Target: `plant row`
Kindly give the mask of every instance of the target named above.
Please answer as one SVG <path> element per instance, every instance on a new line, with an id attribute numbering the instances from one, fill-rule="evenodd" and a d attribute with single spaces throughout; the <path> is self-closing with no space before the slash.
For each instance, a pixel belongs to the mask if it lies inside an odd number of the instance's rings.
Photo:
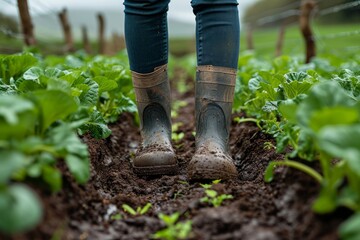
<path id="1" fill-rule="evenodd" d="M 87 145 L 82 142 L 80 136 L 89 132 L 94 138 L 107 138 L 111 132 L 106 124 L 117 121 L 118 115 L 125 111 L 135 112 L 136 110 L 126 55 L 122 54 L 115 57 L 91 57 L 81 54 L 58 57 L 51 56 L 43 58 L 42 56 L 30 53 L 24 53 L 16 55 L 0 55 L 0 213 L 0 231 L 8 233 L 24 231 L 33 227 L 42 219 L 42 207 L 36 194 L 26 185 L 22 184 L 23 181 L 41 183 L 53 192 L 59 191 L 62 187 L 62 174 L 59 169 L 64 163 L 77 182 L 81 184 L 85 183 L 90 177 L 89 164 L 89 156 Z"/>
<path id="2" fill-rule="evenodd" d="M 265 181 L 271 181 L 274 176 L 274 168 L 281 166 L 288 166 L 296 168 L 305 172 L 314 178 L 319 184 L 321 189 L 319 195 L 313 204 L 313 211 L 323 214 L 332 212 L 339 207 L 347 207 L 356 213 L 339 228 L 340 236 L 344 239 L 360 239 L 360 58 L 356 56 L 343 59 L 333 56 L 313 59 L 310 64 L 302 64 L 300 58 L 283 56 L 270 61 L 260 61 L 248 53 L 240 57 L 239 69 L 234 108 L 239 111 L 244 111 L 251 118 L 235 119 L 240 122 L 253 121 L 265 132 L 273 136 L 276 140 L 276 146 L 272 146 L 279 152 L 288 152 L 283 161 L 274 161 L 270 163 L 265 173 Z"/>

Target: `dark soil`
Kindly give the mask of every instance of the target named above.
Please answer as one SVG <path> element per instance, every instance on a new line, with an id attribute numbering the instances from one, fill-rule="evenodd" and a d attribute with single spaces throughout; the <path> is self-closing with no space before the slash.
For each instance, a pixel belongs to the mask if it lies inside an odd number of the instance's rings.
<path id="1" fill-rule="evenodd" d="M 186 167 L 194 152 L 194 101 L 191 93 L 181 95 L 174 93 L 174 97 L 187 101 L 188 105 L 179 110 L 179 115 L 173 122 L 180 122 L 184 124 L 178 129 L 186 134 L 180 142 L 174 143 L 181 169 L 179 174 L 174 176 L 146 177 L 138 177 L 132 171 L 130 162 L 140 142 L 140 134 L 131 115 L 123 114 L 117 123 L 111 126 L 112 134 L 108 139 L 98 140 L 86 136 L 82 139 L 88 144 L 91 157 L 91 180 L 84 186 L 77 185 L 64 167 L 64 188 L 60 193 L 53 195 L 42 190 L 37 190 L 42 198 L 46 213 L 44 220 L 34 231 L 11 238 L 16 239 L 150 239 L 152 234 L 165 226 L 156 216 L 160 213 L 170 214 L 176 212 L 181 213 L 181 220 L 193 220 L 192 239 L 249 239 L 253 240 L 282 239 L 337 239 L 337 228 L 347 214 L 339 211 L 331 215 L 321 216 L 314 214 L 311 209 L 311 205 L 319 190 L 319 186 L 311 177 L 294 169 L 277 168 L 275 180 L 271 183 L 264 183 L 263 173 L 269 161 L 283 158 L 282 154 L 277 154 L 273 148 L 267 149 L 265 143 L 275 143 L 271 138 L 263 133 L 253 124 L 232 124 L 230 148 L 232 156 L 236 163 L 239 174 L 237 180 L 220 183 L 214 187 L 220 193 L 232 194 L 234 198 L 223 202 L 222 206 L 215 208 L 200 202 L 200 198 L 204 197 L 204 191 L 198 182 L 187 182 Z M 122 204 L 127 204 L 134 207 L 143 206 L 150 201 L 152 208 L 144 216 L 132 216 L 122 210 Z M 113 220 L 113 216 L 120 213 L 122 220 Z"/>

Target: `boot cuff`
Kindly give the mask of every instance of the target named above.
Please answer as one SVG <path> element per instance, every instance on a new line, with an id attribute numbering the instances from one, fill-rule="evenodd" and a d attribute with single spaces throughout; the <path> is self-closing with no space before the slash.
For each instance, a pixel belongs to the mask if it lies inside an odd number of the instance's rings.
<path id="1" fill-rule="evenodd" d="M 132 79 L 134 87 L 135 88 L 150 88 L 158 85 L 162 83 L 167 80 L 167 64 L 155 68 L 153 72 L 142 74 L 144 73 L 139 73 L 132 71 Z"/>

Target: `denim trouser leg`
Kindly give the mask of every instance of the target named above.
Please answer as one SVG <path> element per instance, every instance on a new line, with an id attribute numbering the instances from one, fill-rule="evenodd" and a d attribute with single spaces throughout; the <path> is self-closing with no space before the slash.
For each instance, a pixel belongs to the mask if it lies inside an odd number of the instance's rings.
<path id="1" fill-rule="evenodd" d="M 167 15 L 168 5 L 170 0 L 125 0 L 125 35 L 131 70 L 141 73 L 146 73 L 151 72 L 157 67 L 167 63 L 168 57 L 168 44 Z M 196 27 L 197 49 L 198 65 L 210 65 L 237 68 L 239 48 L 239 22 L 237 6 L 237 0 L 193 0 L 191 2 L 196 18 Z"/>
<path id="2" fill-rule="evenodd" d="M 240 34 L 239 19 L 237 5 L 238 5 L 237 0 L 193 0 L 191 2 L 196 19 L 197 60 L 199 65 L 210 65 L 234 68 L 237 69 L 238 62 Z"/>
<path id="3" fill-rule="evenodd" d="M 170 0 L 124 0 L 125 10 L 125 37 L 131 70 L 140 73 L 148 73 L 154 71 L 154 68 L 167 63 L 168 59 L 168 40 L 167 17 L 168 4 Z"/>

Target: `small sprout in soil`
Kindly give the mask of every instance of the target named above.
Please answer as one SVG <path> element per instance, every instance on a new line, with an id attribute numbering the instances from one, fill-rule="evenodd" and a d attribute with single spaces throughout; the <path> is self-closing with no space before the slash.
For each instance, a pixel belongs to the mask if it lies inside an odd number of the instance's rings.
<path id="1" fill-rule="evenodd" d="M 160 212 L 159 217 L 163 222 L 166 226 L 166 228 L 158 231 L 154 234 L 152 235 L 152 239 L 163 239 L 168 240 L 185 239 L 189 238 L 191 234 L 192 230 L 192 221 L 188 220 L 184 222 L 177 222 L 179 218 L 180 214 L 176 211 L 175 213 L 171 215 L 166 215 L 161 213 Z"/>
<path id="2" fill-rule="evenodd" d="M 111 216 L 111 220 L 121 220 L 122 218 L 121 214 L 119 213 L 116 214 Z"/>
<path id="3" fill-rule="evenodd" d="M 174 101 L 172 105 L 172 109 L 171 114 L 172 117 L 176 117 L 178 116 L 178 112 L 180 108 L 185 107 L 187 104 L 187 102 L 182 100 L 176 100 L 178 101 Z"/>
<path id="4" fill-rule="evenodd" d="M 182 191 L 181 189 L 179 190 L 175 193 L 174 194 L 173 200 L 174 198 L 174 200 L 178 198 L 179 196 L 183 196 Z"/>
<path id="5" fill-rule="evenodd" d="M 185 185 L 190 185 L 189 182 L 181 180 L 179 180 L 178 183 Z"/>
<path id="6" fill-rule="evenodd" d="M 212 184 L 200 184 L 205 190 L 206 196 L 200 199 L 201 202 L 206 203 L 212 204 L 214 207 L 218 207 L 221 206 L 222 202 L 227 199 L 232 199 L 233 197 L 232 195 L 228 194 L 224 194 L 218 195 L 218 193 L 214 190 L 211 189 L 211 188 L 214 184 L 218 184 L 221 180 L 216 180 L 212 181 Z"/>
<path id="7" fill-rule="evenodd" d="M 126 204 L 123 204 L 122 207 L 124 211 L 129 213 L 134 216 L 137 215 L 143 215 L 147 213 L 152 206 L 151 203 L 147 203 L 144 207 L 140 207 L 140 206 L 136 208 L 136 210 L 134 209 L 130 206 Z"/>
<path id="8" fill-rule="evenodd" d="M 173 132 L 172 134 L 172 138 L 175 142 L 179 142 L 185 135 L 183 132 L 177 133 Z"/>
<path id="9" fill-rule="evenodd" d="M 265 142 L 264 143 L 264 148 L 263 146 L 264 150 L 266 150 L 276 149 L 276 147 L 272 142 L 268 141 L 267 141 Z"/>
<path id="10" fill-rule="evenodd" d="M 192 134 L 195 138 L 196 136 L 196 131 L 192 131 Z"/>
<path id="11" fill-rule="evenodd" d="M 177 132 L 179 131 L 179 127 L 183 125 L 183 124 L 179 122 L 172 124 L 172 139 L 176 142 L 178 142 L 186 135 L 182 132 Z"/>

